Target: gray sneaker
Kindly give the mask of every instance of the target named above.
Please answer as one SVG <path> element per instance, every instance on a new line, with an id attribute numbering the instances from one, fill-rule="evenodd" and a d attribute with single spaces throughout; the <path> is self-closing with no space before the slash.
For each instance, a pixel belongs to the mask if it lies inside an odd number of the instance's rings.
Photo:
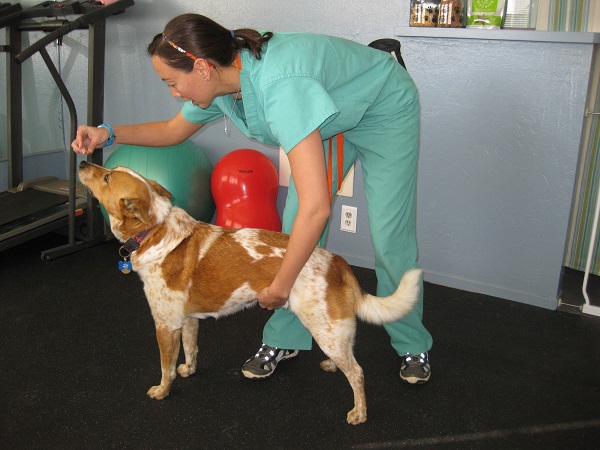
<path id="1" fill-rule="evenodd" d="M 242 373 L 246 378 L 257 379 L 269 377 L 274 371 L 279 362 L 294 357 L 298 355 L 298 350 L 291 350 L 281 349 L 262 344 L 260 348 L 256 354 L 245 362 L 242 368 Z"/>
<path id="2" fill-rule="evenodd" d="M 400 378 L 405 381 L 411 384 L 424 384 L 430 379 L 431 371 L 427 352 L 416 355 L 407 354 L 403 357 L 400 370 Z"/>

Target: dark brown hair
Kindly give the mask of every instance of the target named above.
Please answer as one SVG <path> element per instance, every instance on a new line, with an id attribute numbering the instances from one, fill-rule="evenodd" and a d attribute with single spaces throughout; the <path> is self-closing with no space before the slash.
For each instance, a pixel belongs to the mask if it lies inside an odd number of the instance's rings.
<path id="1" fill-rule="evenodd" d="M 229 30 L 205 16 L 194 14 L 183 14 L 172 19 L 165 27 L 164 34 L 175 44 L 196 57 L 205 59 L 217 66 L 228 66 L 232 64 L 238 51 L 242 49 L 249 49 L 256 59 L 261 59 L 262 45 L 269 41 L 272 36 L 271 31 L 262 34 L 255 30 L 246 28 L 234 30 Z M 154 37 L 147 50 L 150 56 L 158 56 L 172 68 L 188 72 L 193 69 L 194 60 L 176 49 L 163 39 L 163 32 Z"/>

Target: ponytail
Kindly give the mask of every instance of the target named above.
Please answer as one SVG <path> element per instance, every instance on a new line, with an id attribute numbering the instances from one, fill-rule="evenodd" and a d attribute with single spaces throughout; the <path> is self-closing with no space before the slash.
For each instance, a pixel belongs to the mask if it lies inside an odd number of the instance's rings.
<path id="1" fill-rule="evenodd" d="M 242 28 L 244 29 L 231 30 L 232 35 L 236 49 L 249 49 L 257 60 L 261 59 L 262 46 L 272 38 L 273 34 L 272 32 L 266 32 L 262 34 L 253 29 Z"/>

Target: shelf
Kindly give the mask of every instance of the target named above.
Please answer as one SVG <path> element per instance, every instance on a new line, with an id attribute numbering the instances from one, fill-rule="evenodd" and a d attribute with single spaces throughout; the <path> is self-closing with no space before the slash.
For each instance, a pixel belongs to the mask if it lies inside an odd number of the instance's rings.
<path id="1" fill-rule="evenodd" d="M 437 38 L 452 39 L 466 39 L 489 40 L 542 42 L 582 44 L 600 44 L 600 33 L 584 32 L 561 32 L 526 30 L 492 29 L 452 28 L 417 27 L 399 26 L 395 28 L 395 36 L 400 37 Z"/>

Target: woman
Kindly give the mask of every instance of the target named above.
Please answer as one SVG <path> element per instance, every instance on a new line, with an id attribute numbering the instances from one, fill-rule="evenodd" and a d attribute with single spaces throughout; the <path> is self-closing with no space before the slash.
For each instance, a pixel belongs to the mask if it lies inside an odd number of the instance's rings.
<path id="1" fill-rule="evenodd" d="M 262 345 L 257 353 L 245 363 L 242 371 L 247 378 L 263 378 L 271 375 L 280 361 L 296 356 L 299 350 L 311 350 L 312 337 L 293 313 L 279 307 L 284 305 L 296 278 L 316 245 L 324 242 L 325 231 L 330 212 L 331 196 L 356 159 L 361 161 L 376 263 L 379 297 L 391 294 L 406 271 L 416 266 L 415 194 L 420 112 L 417 89 L 406 71 L 387 53 L 339 38 L 303 33 L 261 33 L 250 29 L 228 30 L 203 15 L 185 14 L 170 20 L 162 34 L 157 35 L 148 48 L 155 71 L 169 87 L 173 96 L 186 102 L 176 117 L 166 121 L 125 126 L 80 127 L 72 145 L 75 152 L 88 154 L 113 142 L 146 146 L 169 146 L 182 142 L 201 129 L 204 124 L 225 116 L 224 132 L 232 122 L 247 136 L 270 145 L 281 146 L 288 155 L 292 174 L 283 219 L 283 231 L 291 236 L 281 267 L 271 285 L 257 295 L 261 307 L 276 311 L 265 326 Z M 422 298 L 411 314 L 400 321 L 385 326 L 394 348 L 402 359 L 400 377 L 410 383 L 425 383 L 431 375 L 427 354 L 432 344 L 431 336 L 422 324 Z"/>

